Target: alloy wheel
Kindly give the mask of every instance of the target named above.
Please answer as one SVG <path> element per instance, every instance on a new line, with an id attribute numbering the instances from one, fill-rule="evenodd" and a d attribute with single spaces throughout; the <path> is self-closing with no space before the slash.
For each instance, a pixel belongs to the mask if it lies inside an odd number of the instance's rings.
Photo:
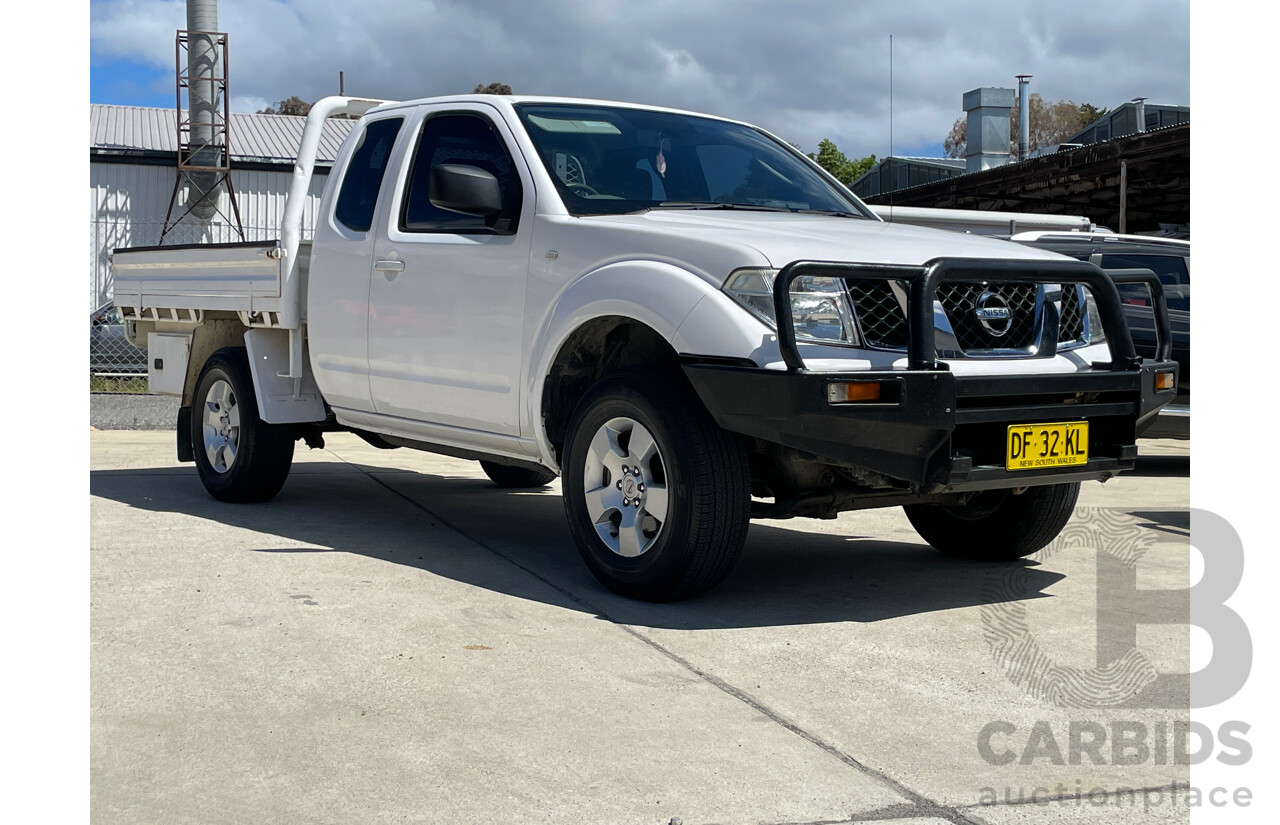
<path id="1" fill-rule="evenodd" d="M 597 534 L 609 549 L 620 556 L 630 558 L 642 555 L 653 546 L 668 519 L 669 507 L 666 467 L 662 454 L 652 435 L 642 424 L 628 417 L 617 417 L 606 422 L 595 434 L 588 449 L 584 471 L 585 503 Z"/>

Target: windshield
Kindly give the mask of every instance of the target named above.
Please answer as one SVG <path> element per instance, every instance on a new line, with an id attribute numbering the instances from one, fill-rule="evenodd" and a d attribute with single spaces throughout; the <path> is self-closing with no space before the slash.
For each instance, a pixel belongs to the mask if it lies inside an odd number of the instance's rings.
<path id="1" fill-rule="evenodd" d="M 517 104 L 518 114 L 570 213 L 579 216 L 626 213 L 661 208 L 688 208 L 811 211 L 866 217 L 866 213 L 856 201 L 833 186 L 788 147 L 750 127 L 702 117 L 629 108 L 561 104 Z"/>

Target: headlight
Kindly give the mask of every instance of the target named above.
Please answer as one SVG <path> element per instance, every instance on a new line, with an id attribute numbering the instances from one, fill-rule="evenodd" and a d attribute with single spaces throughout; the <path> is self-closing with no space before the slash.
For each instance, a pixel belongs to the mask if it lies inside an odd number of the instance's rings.
<path id="1" fill-rule="evenodd" d="M 792 283 L 790 296 L 794 331 L 797 339 L 829 343 L 854 344 L 858 341 L 848 294 L 843 280 L 829 277 L 803 276 Z M 777 329 L 773 299 L 773 287 L 776 270 L 764 269 L 741 269 L 731 274 L 724 284 L 724 291 L 772 328 Z"/>
<path id="2" fill-rule="evenodd" d="M 1097 305 L 1092 293 L 1087 287 L 1084 291 L 1086 296 L 1085 300 L 1088 323 L 1088 339 L 1091 344 L 1106 342 L 1106 336 Z"/>

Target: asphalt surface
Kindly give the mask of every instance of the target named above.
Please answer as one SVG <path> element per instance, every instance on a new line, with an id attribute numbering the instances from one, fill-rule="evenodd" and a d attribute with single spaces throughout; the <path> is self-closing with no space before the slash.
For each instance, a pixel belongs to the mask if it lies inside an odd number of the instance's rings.
<path id="1" fill-rule="evenodd" d="M 1085 488 L 1077 514 L 1062 539 L 1028 561 L 990 566 L 948 560 L 919 541 L 899 509 L 846 514 L 835 520 L 754 522 L 742 562 L 720 588 L 692 602 L 656 606 L 621 599 L 604 590 L 582 565 L 565 526 L 558 487 L 512 493 L 489 484 L 475 463 L 404 450 L 380 451 L 347 434 L 330 436 L 325 450 L 298 449 L 293 473 L 278 498 L 264 505 L 222 505 L 206 495 L 192 466 L 175 463 L 171 432 L 104 431 L 91 432 L 91 801 L 95 823 L 327 822 L 796 823 L 871 821 L 1007 823 L 1187 822 L 1187 808 L 1170 801 L 1190 779 L 1154 742 L 1187 716 L 1186 683 L 1152 675 L 1189 672 L 1189 632 L 1106 588 L 1126 569 L 1138 588 L 1175 590 L 1189 584 L 1189 446 L 1179 442 L 1145 442 L 1138 474 Z M 1138 725 L 1151 749 L 1112 750 L 1119 731 Z"/>

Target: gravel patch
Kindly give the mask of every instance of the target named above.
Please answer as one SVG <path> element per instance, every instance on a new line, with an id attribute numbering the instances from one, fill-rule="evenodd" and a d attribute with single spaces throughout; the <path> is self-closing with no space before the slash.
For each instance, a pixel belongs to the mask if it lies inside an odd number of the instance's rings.
<path id="1" fill-rule="evenodd" d="M 174 396 L 167 396 L 140 394 L 124 394 L 90 393 L 90 425 L 101 430 L 175 430 L 180 399 Z"/>

